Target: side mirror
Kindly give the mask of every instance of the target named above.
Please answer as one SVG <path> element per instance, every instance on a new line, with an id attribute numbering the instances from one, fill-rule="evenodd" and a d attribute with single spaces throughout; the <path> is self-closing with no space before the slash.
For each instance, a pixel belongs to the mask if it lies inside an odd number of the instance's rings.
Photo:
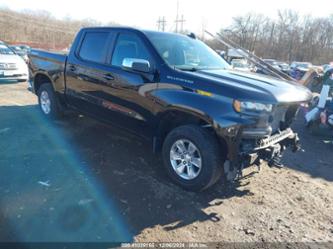
<path id="1" fill-rule="evenodd" d="M 125 69 L 127 69 L 131 70 L 145 73 L 149 73 L 151 70 L 150 64 L 148 60 L 133 58 L 124 58 L 122 63 L 122 67 Z"/>

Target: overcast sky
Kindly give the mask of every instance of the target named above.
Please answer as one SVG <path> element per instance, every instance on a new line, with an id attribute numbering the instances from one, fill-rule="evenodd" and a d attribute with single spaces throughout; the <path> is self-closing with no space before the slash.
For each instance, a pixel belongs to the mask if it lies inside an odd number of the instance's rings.
<path id="1" fill-rule="evenodd" d="M 177 0 L 90 0 L 86 1 L 68 0 L 0 0 L 0 7 L 8 7 L 13 10 L 31 9 L 36 10 L 40 9 L 50 11 L 56 18 L 61 18 L 66 16 L 70 16 L 74 19 L 92 18 L 105 23 L 112 21 L 125 25 L 131 26 L 135 26 L 147 29 L 157 29 L 157 20 L 159 16 L 165 16 L 167 21 L 167 32 L 175 27 L 174 21 L 176 17 Z M 196 32 L 201 32 L 203 24 L 209 30 L 214 32 L 219 30 L 222 27 L 226 27 L 232 22 L 232 17 L 250 12 L 261 13 L 271 17 L 276 17 L 277 9 L 292 9 L 297 11 L 301 14 L 310 14 L 314 16 L 327 16 L 333 13 L 333 0 L 306 1 L 304 0 L 273 0 L 275 1 L 252 0 L 179 0 L 179 13 L 184 15 L 185 22 L 184 27 L 189 30 Z"/>

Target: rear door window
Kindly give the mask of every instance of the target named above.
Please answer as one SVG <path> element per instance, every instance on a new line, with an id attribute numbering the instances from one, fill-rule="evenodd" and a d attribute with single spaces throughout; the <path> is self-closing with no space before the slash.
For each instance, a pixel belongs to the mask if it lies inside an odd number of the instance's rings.
<path id="1" fill-rule="evenodd" d="M 79 57 L 84 60 L 99 63 L 105 63 L 109 41 L 109 32 L 87 32 L 83 40 L 79 53 Z"/>

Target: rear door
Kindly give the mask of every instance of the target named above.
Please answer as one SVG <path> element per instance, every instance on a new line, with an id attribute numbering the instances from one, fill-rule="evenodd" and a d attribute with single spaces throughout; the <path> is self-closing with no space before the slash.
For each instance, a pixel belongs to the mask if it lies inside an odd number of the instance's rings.
<path id="1" fill-rule="evenodd" d="M 103 118 L 101 115 L 104 115 L 102 104 L 102 100 L 105 98 L 104 93 L 106 90 L 113 82 L 113 77 L 109 74 L 108 55 L 112 45 L 115 34 L 109 30 L 102 30 L 86 30 L 82 35 L 76 50 L 69 56 L 66 67 L 66 94 L 69 104 L 81 111 Z"/>

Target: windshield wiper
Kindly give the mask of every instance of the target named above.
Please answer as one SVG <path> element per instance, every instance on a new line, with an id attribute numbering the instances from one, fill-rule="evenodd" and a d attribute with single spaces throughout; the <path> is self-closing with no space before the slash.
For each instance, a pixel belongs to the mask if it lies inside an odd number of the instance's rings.
<path id="1" fill-rule="evenodd" d="M 175 68 L 180 70 L 183 71 L 187 71 L 194 72 L 200 70 L 198 68 L 192 67 L 186 68 L 188 67 L 179 67 L 175 66 Z"/>
<path id="2" fill-rule="evenodd" d="M 188 67 L 174 66 L 175 69 L 178 69 L 184 71 L 188 71 L 193 72 L 205 70 L 222 70 L 227 68 L 221 68 L 205 67 Z"/>

